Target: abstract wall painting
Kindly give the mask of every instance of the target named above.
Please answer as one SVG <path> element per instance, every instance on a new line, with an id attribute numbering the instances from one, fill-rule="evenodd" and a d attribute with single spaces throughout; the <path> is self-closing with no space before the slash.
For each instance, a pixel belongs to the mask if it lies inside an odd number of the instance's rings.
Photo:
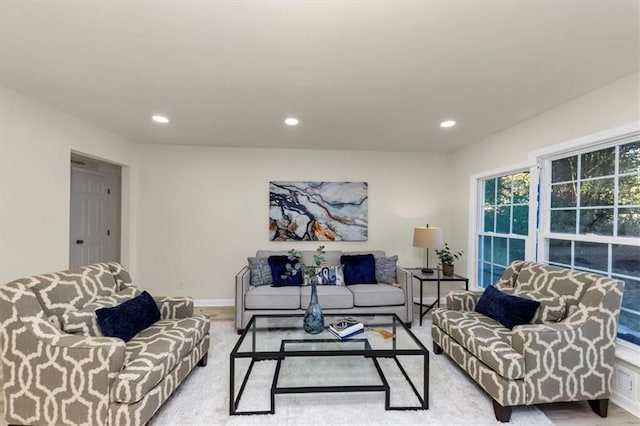
<path id="1" fill-rule="evenodd" d="M 271 241 L 366 241 L 368 237 L 368 184 L 364 182 L 312 182 L 270 181 L 270 187 L 269 232 Z"/>

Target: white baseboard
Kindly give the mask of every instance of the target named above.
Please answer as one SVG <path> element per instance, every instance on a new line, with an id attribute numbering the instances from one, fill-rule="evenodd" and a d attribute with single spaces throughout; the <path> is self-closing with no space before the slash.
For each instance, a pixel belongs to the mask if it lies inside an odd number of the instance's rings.
<path id="1" fill-rule="evenodd" d="M 611 398 L 611 402 L 612 402 L 635 416 L 640 418 L 640 405 L 637 401 L 633 401 L 623 396 L 617 395 L 615 391 L 614 391 Z"/>
<path id="2" fill-rule="evenodd" d="M 194 299 L 194 307 L 226 307 L 235 305 L 234 299 Z"/>

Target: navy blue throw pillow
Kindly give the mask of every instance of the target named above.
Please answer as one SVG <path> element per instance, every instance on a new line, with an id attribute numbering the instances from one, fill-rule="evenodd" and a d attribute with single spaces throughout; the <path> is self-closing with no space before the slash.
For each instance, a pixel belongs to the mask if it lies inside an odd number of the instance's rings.
<path id="1" fill-rule="evenodd" d="M 97 321 L 103 334 L 110 337 L 117 337 L 127 342 L 138 333 L 160 320 L 161 315 L 157 305 L 152 297 L 147 291 L 143 291 L 140 295 L 119 305 L 113 307 L 97 309 L 96 311 Z"/>
<path id="2" fill-rule="evenodd" d="M 341 262 L 344 266 L 343 270 L 345 283 L 346 285 L 357 284 L 377 284 L 375 273 L 375 260 L 373 254 L 366 254 L 362 255 L 341 255 Z"/>
<path id="3" fill-rule="evenodd" d="M 502 292 L 490 285 L 484 292 L 478 301 L 475 311 L 483 314 L 499 322 L 511 330 L 515 326 L 529 323 L 540 305 L 540 302 L 529 299 L 511 295 Z"/>
<path id="4" fill-rule="evenodd" d="M 289 286 L 301 286 L 303 282 L 303 275 L 301 271 L 298 271 L 295 275 L 291 275 L 285 278 L 282 278 L 286 271 L 286 263 L 292 263 L 288 256 L 283 255 L 279 256 L 268 256 L 268 262 L 271 269 L 273 285 L 274 287 Z"/>

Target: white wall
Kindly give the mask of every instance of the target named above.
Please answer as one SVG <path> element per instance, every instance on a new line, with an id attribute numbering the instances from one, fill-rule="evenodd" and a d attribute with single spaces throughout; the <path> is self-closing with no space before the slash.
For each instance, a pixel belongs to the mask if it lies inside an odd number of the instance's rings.
<path id="1" fill-rule="evenodd" d="M 66 269 L 69 265 L 70 158 L 72 150 L 108 161 L 125 165 L 131 165 L 131 145 L 120 138 L 6 88 L 0 85 L 0 284 L 29 275 Z M 122 236 L 127 249 L 123 253 L 125 264 L 129 257 L 129 236 L 130 206 L 128 200 L 124 200 L 123 228 L 127 234 Z M 130 194 L 129 182 L 126 176 L 126 196 Z"/>
<path id="2" fill-rule="evenodd" d="M 640 74 L 633 74 L 581 97 L 551 109 L 529 120 L 491 136 L 480 142 L 466 146 L 453 152 L 451 165 L 453 173 L 451 197 L 449 204 L 452 214 L 453 241 L 456 248 L 467 248 L 469 233 L 468 221 L 470 212 L 469 205 L 469 180 L 471 175 L 524 162 L 528 159 L 529 152 L 634 121 L 640 119 Z M 468 266 L 469 257 L 465 257 L 459 264 L 461 271 L 465 270 L 470 274 Z"/>
<path id="3" fill-rule="evenodd" d="M 268 232 L 269 180 L 352 181 L 367 181 L 369 188 L 369 239 L 365 242 L 326 242 L 326 248 L 347 250 L 380 249 L 399 255 L 401 265 L 417 266 L 422 264 L 422 250 L 412 247 L 413 228 L 427 223 L 447 227 L 449 219 L 443 176 L 447 175 L 448 156 L 431 154 L 313 150 L 244 149 L 180 146 L 136 145 L 139 162 L 136 233 L 137 244 L 137 282 L 154 294 L 189 294 L 198 299 L 234 299 L 234 276 L 246 262 L 246 258 L 260 249 L 315 249 L 319 244 L 315 242 L 270 242 Z"/>

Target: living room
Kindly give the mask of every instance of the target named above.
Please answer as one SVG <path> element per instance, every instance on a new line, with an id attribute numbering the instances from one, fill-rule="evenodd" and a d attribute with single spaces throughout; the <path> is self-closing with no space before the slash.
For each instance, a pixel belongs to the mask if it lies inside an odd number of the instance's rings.
<path id="1" fill-rule="evenodd" d="M 0 190 L 0 282 L 68 268 L 70 237 L 70 157 L 74 153 L 121 166 L 122 192 L 120 259 L 141 287 L 156 295 L 190 294 L 199 306 L 234 306 L 234 275 L 257 250 L 316 249 L 318 242 L 269 242 L 269 181 L 367 181 L 369 190 L 368 239 L 363 242 L 326 242 L 331 250 L 382 250 L 399 256 L 401 266 L 423 265 L 423 251 L 410 244 L 414 227 L 429 224 L 443 228 L 445 242 L 465 253 L 455 269 L 477 283 L 474 181 L 533 167 L 537 158 L 564 147 L 585 145 L 637 132 L 640 116 L 638 60 L 638 2 L 566 2 L 542 5 L 538 15 L 517 9 L 527 2 L 438 4 L 430 3 L 362 3 L 300 2 L 289 16 L 282 11 L 289 3 L 271 3 L 276 10 L 250 2 L 209 3 L 205 9 L 170 2 L 155 10 L 148 4 L 82 5 L 54 2 L 1 3 Z M 262 23 L 248 41 L 234 32 L 205 47 L 199 45 L 206 34 L 170 26 L 182 20 L 205 32 L 208 19 L 233 23 L 246 12 L 248 24 Z M 225 61 L 204 71 L 184 46 L 198 45 L 197 53 L 220 54 Z M 281 16 L 303 17 L 310 13 L 309 32 L 299 22 L 281 33 L 273 22 L 292 23 Z M 388 34 L 388 45 L 376 38 L 373 47 L 365 39 L 378 29 Z M 638 416 L 640 403 L 637 386 L 627 409 Z M 278 45 L 297 34 L 305 34 L 290 50 Z M 164 127 L 149 120 L 156 113 L 166 114 L 170 120 Z M 282 122 L 291 113 L 301 121 L 293 128 Z M 261 48 L 277 59 L 262 65 Z M 438 127 L 445 118 L 459 122 L 452 128 Z M 630 358 L 638 359 L 639 346 L 629 344 Z M 435 33 L 419 33 L 422 18 Z M 311 69 L 319 68 L 318 82 L 308 81 Z M 136 32 L 136 23 L 150 28 L 145 37 Z M 416 13 L 413 26 L 396 24 Z M 166 50 L 151 43 L 157 38 L 170 45 Z M 640 365 L 625 363 L 638 378 Z M 488 24 L 463 30 L 481 18 Z M 455 29 L 431 39 L 448 24 Z M 457 74 L 445 80 L 445 65 Z M 431 45 L 451 40 L 442 51 Z M 306 43 L 312 50 L 303 54 L 298 49 Z M 375 49 L 385 53 L 373 62 Z M 257 57 L 242 57 L 245 48 Z M 416 77 L 427 72 L 429 82 Z M 263 90 L 261 78 L 272 85 Z M 282 71 L 283 81 L 272 75 Z M 176 74 L 160 72 L 166 67 Z"/>

